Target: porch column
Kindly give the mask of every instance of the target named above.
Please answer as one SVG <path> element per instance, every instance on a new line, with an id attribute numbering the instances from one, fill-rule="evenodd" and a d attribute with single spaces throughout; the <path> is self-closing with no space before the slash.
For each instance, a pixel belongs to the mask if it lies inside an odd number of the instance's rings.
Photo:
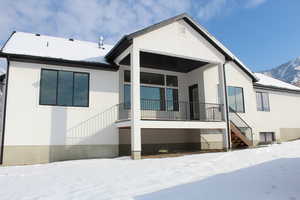
<path id="1" fill-rule="evenodd" d="M 131 53 L 131 104 L 131 153 L 132 159 L 136 160 L 137 159 L 141 159 L 141 135 L 140 118 L 141 120 L 140 103 L 140 54 L 139 49 L 135 46 L 134 41 L 133 41 Z"/>
<path id="2" fill-rule="evenodd" d="M 223 104 L 223 118 L 227 124 L 226 127 L 224 134 L 224 146 L 228 151 L 230 148 L 231 142 L 228 142 L 231 140 L 230 135 L 230 128 L 228 111 L 229 111 L 228 103 L 227 88 L 226 80 L 225 65 L 221 64 L 218 64 L 219 83 L 220 101 L 221 104 Z"/>

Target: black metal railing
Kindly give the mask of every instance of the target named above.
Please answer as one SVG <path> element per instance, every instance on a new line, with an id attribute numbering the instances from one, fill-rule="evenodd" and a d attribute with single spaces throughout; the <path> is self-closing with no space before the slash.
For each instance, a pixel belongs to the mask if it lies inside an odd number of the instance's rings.
<path id="1" fill-rule="evenodd" d="M 224 121 L 224 110 L 222 104 L 206 103 L 193 102 L 177 101 L 164 101 L 152 99 L 141 99 L 141 119 L 146 120 L 175 120 L 188 121 L 192 120 L 205 121 Z M 126 102 L 125 103 L 121 103 L 117 105 L 118 115 L 118 120 L 125 120 L 131 118 L 131 107 L 130 103 Z"/>
<path id="2" fill-rule="evenodd" d="M 249 141 L 251 141 L 253 147 L 253 133 L 252 129 L 242 118 L 235 110 L 230 107 L 229 108 L 229 119 L 240 131 Z"/>

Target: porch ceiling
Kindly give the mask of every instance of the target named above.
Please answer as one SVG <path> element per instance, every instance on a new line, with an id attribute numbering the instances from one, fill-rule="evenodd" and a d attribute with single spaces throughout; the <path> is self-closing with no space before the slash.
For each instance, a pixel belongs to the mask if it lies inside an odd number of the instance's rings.
<path id="1" fill-rule="evenodd" d="M 141 67 L 157 69 L 164 70 L 187 73 L 197 68 L 205 65 L 209 63 L 206 62 L 189 59 L 172 56 L 169 56 L 160 54 L 145 52 L 140 52 L 140 63 Z M 129 53 L 120 63 L 120 64 L 125 65 L 130 65 L 130 55 Z"/>

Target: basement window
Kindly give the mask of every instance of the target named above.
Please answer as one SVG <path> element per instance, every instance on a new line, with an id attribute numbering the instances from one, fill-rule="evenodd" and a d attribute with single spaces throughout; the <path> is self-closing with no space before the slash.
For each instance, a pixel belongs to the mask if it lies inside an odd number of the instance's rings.
<path id="1" fill-rule="evenodd" d="M 40 97 L 39 101 L 40 105 L 66 106 L 88 107 L 89 103 L 89 74 L 87 73 L 76 72 L 66 71 L 47 69 L 41 69 L 40 92 Z"/>
<path id="2" fill-rule="evenodd" d="M 269 144 L 275 141 L 275 133 L 273 132 L 260 132 L 260 144 Z"/>

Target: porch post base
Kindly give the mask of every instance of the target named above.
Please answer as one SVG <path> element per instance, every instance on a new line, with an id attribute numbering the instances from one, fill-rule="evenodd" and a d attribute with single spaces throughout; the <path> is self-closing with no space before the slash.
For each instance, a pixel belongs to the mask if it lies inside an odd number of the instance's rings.
<path id="1" fill-rule="evenodd" d="M 132 151 L 131 154 L 131 158 L 134 160 L 140 160 L 141 158 L 141 151 Z"/>

